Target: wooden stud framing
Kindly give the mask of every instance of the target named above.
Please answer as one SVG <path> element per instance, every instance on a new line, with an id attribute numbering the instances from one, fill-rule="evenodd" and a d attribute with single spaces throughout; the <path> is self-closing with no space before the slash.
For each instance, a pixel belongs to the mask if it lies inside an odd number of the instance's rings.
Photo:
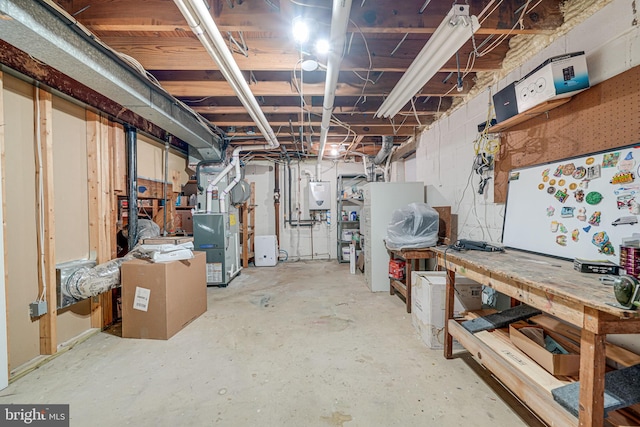
<path id="1" fill-rule="evenodd" d="M 97 263 L 101 264 L 111 259 L 111 235 L 112 229 L 111 222 L 113 205 L 111 197 L 110 155 L 109 140 L 109 126 L 108 119 L 87 109 L 86 115 L 88 176 L 89 208 L 89 244 L 92 257 L 95 257 Z M 111 292 L 107 292 L 91 299 L 91 323 L 93 328 L 101 328 L 112 322 L 112 307 Z"/>
<path id="2" fill-rule="evenodd" d="M 98 223 L 100 216 L 98 203 L 99 197 L 99 174 L 100 152 L 98 149 L 99 125 L 99 115 L 86 109 L 87 149 L 87 169 L 89 212 L 89 237 L 90 257 L 96 259 L 97 264 L 101 262 L 98 258 L 99 246 L 99 236 L 100 232 Z M 99 329 L 102 325 L 102 308 L 98 297 L 91 298 L 91 326 Z"/>
<path id="3" fill-rule="evenodd" d="M 126 145 L 124 129 L 118 123 L 111 122 L 110 126 L 111 132 L 110 141 L 112 145 L 112 163 L 113 191 L 118 194 L 127 194 L 127 168 Z"/>
<path id="4" fill-rule="evenodd" d="M 40 143 L 36 150 L 40 150 L 40 155 L 36 155 L 36 182 L 42 181 L 42 197 L 37 198 L 37 212 L 45 217 L 37 223 L 38 235 L 43 235 L 45 239 L 39 239 L 38 251 L 44 258 L 43 262 L 38 262 L 39 276 L 39 294 L 43 293 L 48 304 L 48 312 L 39 318 L 40 342 L 40 353 L 44 355 L 54 354 L 57 350 L 57 307 L 55 257 L 55 226 L 54 203 L 53 154 L 52 116 L 53 112 L 52 103 L 52 94 L 42 89 L 34 87 L 37 113 L 35 114 L 37 139 Z"/>
<path id="5" fill-rule="evenodd" d="M 115 259 L 117 256 L 117 240 L 116 238 L 118 230 L 117 225 L 118 218 L 117 193 L 120 181 L 125 181 L 125 176 L 117 176 L 118 169 L 117 165 L 118 161 L 118 142 L 120 139 L 124 145 L 124 132 L 115 122 L 109 122 L 109 134 L 108 138 L 111 163 L 110 174 L 110 182 L 111 190 L 108 195 L 109 199 L 110 221 L 108 234 L 111 240 L 110 245 L 110 259 Z M 124 188 L 126 189 L 126 184 Z"/>
<path id="6" fill-rule="evenodd" d="M 2 223 L 4 247 L 8 247 L 6 239 L 6 216 L 7 208 L 6 199 L 5 158 L 5 125 L 3 105 L 3 74 L 0 70 L 0 154 L 1 170 L 2 206 L 3 218 Z M 8 265 L 7 252 L 5 249 L 3 259 L 5 267 L 4 271 L 5 289 L 5 300 L 6 306 L 7 308 L 9 303 L 8 290 L 8 271 L 6 267 Z M 9 323 L 8 310 L 6 310 L 7 342 L 7 365 L 8 375 L 10 378 L 10 359 L 9 346 L 10 346 L 8 330 Z"/>
<path id="7" fill-rule="evenodd" d="M 100 174 L 99 200 L 100 212 L 100 249 L 98 253 L 98 258 L 100 263 L 111 260 L 112 246 L 112 239 L 115 239 L 115 235 L 112 235 L 112 216 L 115 209 L 112 198 L 111 161 L 109 131 L 109 119 L 105 116 L 100 116 L 100 134 L 99 145 L 101 162 L 99 166 Z M 113 322 L 113 303 L 112 292 L 108 291 L 100 295 L 100 303 L 102 307 L 102 312 L 101 327 L 105 327 Z"/>

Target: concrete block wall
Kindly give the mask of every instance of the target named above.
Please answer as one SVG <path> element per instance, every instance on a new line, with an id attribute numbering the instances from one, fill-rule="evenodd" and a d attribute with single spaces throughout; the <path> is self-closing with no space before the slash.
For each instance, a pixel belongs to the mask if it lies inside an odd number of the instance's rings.
<path id="1" fill-rule="evenodd" d="M 451 205 L 453 212 L 458 214 L 458 229 L 459 237 L 492 241 L 500 241 L 504 216 L 504 205 L 494 203 L 492 182 L 487 186 L 483 195 L 477 194 L 479 179 L 471 170 L 474 154 L 473 142 L 478 134 L 477 125 L 486 121 L 490 92 L 485 90 L 468 103 L 421 134 L 416 153 L 416 178 L 425 182 L 428 203 L 432 205 Z M 637 24 L 638 17 L 632 0 L 614 0 L 546 48 L 524 64 L 510 73 L 492 88 L 493 94 L 510 83 L 521 78 L 549 57 L 576 51 L 586 51 L 590 82 L 594 85 L 640 64 L 640 30 Z M 610 336 L 610 340 L 640 353 L 640 344 L 636 336 Z"/>

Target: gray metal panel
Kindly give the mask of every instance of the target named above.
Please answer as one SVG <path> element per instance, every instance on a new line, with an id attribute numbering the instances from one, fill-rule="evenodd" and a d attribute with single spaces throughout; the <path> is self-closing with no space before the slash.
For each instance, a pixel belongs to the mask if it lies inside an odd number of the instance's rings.
<path id="1" fill-rule="evenodd" d="M 226 214 L 216 213 L 210 214 L 193 214 L 194 248 L 197 251 L 204 251 L 206 254 L 206 260 L 207 264 L 221 263 L 222 273 L 221 280 L 207 280 L 207 285 L 225 285 L 229 282 L 227 271 L 229 267 L 227 260 L 226 235 L 226 227 L 227 223 Z"/>
<path id="2" fill-rule="evenodd" d="M 194 115 L 176 102 L 175 98 L 155 86 L 131 67 L 127 66 L 95 41 L 91 41 L 74 30 L 73 26 L 39 2 L 31 0 L 0 0 L 0 14 L 4 15 L 0 29 L 0 38 L 50 66 L 129 109 L 191 145 L 198 148 L 210 148 L 215 160 L 220 157 L 220 138 L 204 128 Z"/>

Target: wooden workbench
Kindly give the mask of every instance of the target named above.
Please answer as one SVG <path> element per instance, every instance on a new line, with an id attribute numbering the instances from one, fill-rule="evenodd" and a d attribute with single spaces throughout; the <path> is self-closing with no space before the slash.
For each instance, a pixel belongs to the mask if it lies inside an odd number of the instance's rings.
<path id="1" fill-rule="evenodd" d="M 402 259 L 406 261 L 406 270 L 405 279 L 401 280 L 393 278 L 389 278 L 390 282 L 390 294 L 393 295 L 397 292 L 401 294 L 405 299 L 407 313 L 411 313 L 411 293 L 412 285 L 411 281 L 412 271 L 420 267 L 418 265 L 420 259 L 427 259 L 435 257 L 435 253 L 428 248 L 406 249 L 391 249 L 387 247 L 391 259 Z"/>
<path id="2" fill-rule="evenodd" d="M 457 252 L 445 247 L 431 248 L 437 255 L 439 265 L 447 269 L 445 344 L 444 354 L 446 358 L 452 358 L 452 339 L 456 339 L 475 356 L 536 413 L 548 423 L 555 426 L 602 426 L 604 417 L 604 402 L 605 346 L 606 334 L 625 334 L 640 333 L 640 312 L 633 310 L 621 310 L 605 303 L 615 301 L 612 287 L 601 284 L 598 279 L 599 275 L 580 273 L 574 270 L 572 262 L 511 250 L 493 253 L 476 251 Z M 455 273 L 464 275 L 513 298 L 582 328 L 580 347 L 580 381 L 579 420 L 554 401 L 548 390 L 541 389 L 528 377 L 520 372 L 453 320 L 454 290 Z"/>

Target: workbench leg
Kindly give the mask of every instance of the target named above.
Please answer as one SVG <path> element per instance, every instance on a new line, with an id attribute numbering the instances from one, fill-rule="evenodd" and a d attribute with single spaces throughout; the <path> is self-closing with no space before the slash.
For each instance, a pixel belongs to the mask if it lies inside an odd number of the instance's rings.
<path id="1" fill-rule="evenodd" d="M 447 269 L 445 300 L 445 329 L 444 352 L 444 357 L 447 359 L 451 359 L 453 355 L 453 337 L 449 333 L 449 327 L 448 325 L 449 319 L 453 319 L 455 283 L 455 271 L 453 270 Z"/>
<path id="2" fill-rule="evenodd" d="M 390 295 L 395 295 L 395 291 L 396 292 L 394 285 L 393 280 L 390 275 L 389 277 L 390 283 Z M 394 253 L 390 253 L 390 260 L 389 265 L 391 265 L 391 260 L 392 262 L 395 258 L 396 257 L 392 254 Z"/>
<path id="3" fill-rule="evenodd" d="M 406 309 L 407 313 L 411 313 L 411 291 L 412 285 L 411 280 L 412 272 L 414 268 L 413 263 L 416 261 L 412 259 L 407 259 L 407 267 L 405 283 L 406 285 Z"/>
<path id="4" fill-rule="evenodd" d="M 605 350 L 605 346 L 606 334 L 597 334 L 583 328 L 581 335 L 580 352 L 580 374 L 579 378 L 580 382 L 579 401 L 579 426 L 583 427 L 602 426 L 604 417 L 604 378 L 606 361 Z M 584 316 L 587 317 L 586 311 Z"/>

